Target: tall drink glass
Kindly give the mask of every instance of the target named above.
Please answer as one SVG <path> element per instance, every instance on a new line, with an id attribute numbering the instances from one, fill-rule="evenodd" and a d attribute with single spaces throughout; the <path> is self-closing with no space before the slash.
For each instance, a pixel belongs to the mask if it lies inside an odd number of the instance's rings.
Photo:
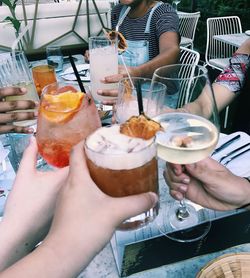
<path id="1" fill-rule="evenodd" d="M 27 89 L 27 93 L 23 95 L 17 96 L 10 96 L 6 97 L 6 101 L 26 100 L 39 101 L 39 98 L 36 92 L 33 82 L 31 72 L 29 68 L 28 62 L 24 52 L 20 51 L 16 51 L 13 57 L 13 53 L 7 53 L 1 54 L 0 59 L 0 86 L 3 87 L 14 86 L 19 87 L 23 87 Z M 14 122 L 15 125 L 20 126 L 30 126 L 35 124 L 37 120 L 26 120 L 22 121 Z M 31 112 L 35 110 L 30 109 L 24 111 Z"/>
<path id="2" fill-rule="evenodd" d="M 35 84 L 38 95 L 41 96 L 43 88 L 48 85 L 57 81 L 54 67 L 50 65 L 40 65 L 32 68 L 32 71 L 34 83 Z"/>
<path id="3" fill-rule="evenodd" d="M 87 162 L 91 177 L 102 191 L 107 194 L 114 197 L 122 197 L 151 191 L 158 193 L 158 171 L 156 155 L 156 146 L 153 138 L 149 140 L 145 140 L 138 138 L 134 138 L 121 134 L 119 125 L 112 125 L 114 126 L 104 127 L 98 129 L 86 139 L 85 150 L 87 158 Z M 121 224 L 118 229 L 123 230 L 138 229 L 154 219 L 158 213 L 158 204 L 155 207 L 144 213 L 135 217 L 128 219 Z"/>
<path id="4" fill-rule="evenodd" d="M 77 91 L 74 87 L 60 83 L 54 83 L 45 87 L 41 98 L 41 102 L 39 110 L 37 132 L 37 142 L 40 155 L 51 165 L 60 168 L 68 165 L 71 148 L 80 141 L 84 139 L 101 125 L 100 119 L 94 102 L 90 96 Z"/>
<path id="5" fill-rule="evenodd" d="M 91 93 L 96 101 L 100 102 L 104 100 L 111 100 L 115 98 L 104 96 L 98 95 L 97 92 L 98 89 L 113 89 L 117 88 L 117 83 L 108 84 L 104 84 L 102 81 L 106 76 L 113 75 L 118 73 L 118 54 L 117 41 L 106 38 L 108 37 L 103 37 L 97 36 L 99 37 L 90 37 L 89 40 L 90 67 Z"/>

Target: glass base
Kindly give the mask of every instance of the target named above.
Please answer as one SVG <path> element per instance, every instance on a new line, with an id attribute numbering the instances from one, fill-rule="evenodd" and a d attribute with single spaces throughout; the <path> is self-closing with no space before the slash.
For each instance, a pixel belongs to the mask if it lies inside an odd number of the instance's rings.
<path id="1" fill-rule="evenodd" d="M 158 203 L 155 207 L 146 212 L 136 216 L 128 219 L 118 226 L 117 230 L 123 231 L 127 231 L 139 229 L 143 227 L 154 220 L 158 214 L 159 210 L 159 205 Z"/>
<path id="2" fill-rule="evenodd" d="M 211 224 L 209 210 L 193 203 L 189 201 L 186 202 L 187 207 L 189 214 L 189 216 L 183 220 L 179 220 L 176 213 L 179 207 L 180 203 L 176 201 L 177 202 L 173 202 L 161 204 L 161 208 L 159 217 L 157 219 L 156 223 L 161 234 L 173 240 L 181 242 L 191 242 L 199 240 L 206 236 L 211 228 Z"/>

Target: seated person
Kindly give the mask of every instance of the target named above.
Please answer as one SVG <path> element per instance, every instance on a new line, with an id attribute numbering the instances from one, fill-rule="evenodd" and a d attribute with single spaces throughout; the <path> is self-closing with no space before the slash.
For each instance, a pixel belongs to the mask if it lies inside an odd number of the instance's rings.
<path id="1" fill-rule="evenodd" d="M 242 99 L 238 110 L 235 117 L 238 120 L 234 122 L 242 127 L 237 129 L 244 131 L 250 134 L 250 123 L 249 110 L 248 106 L 250 99 L 249 89 L 250 85 L 249 81 L 250 71 L 250 38 L 242 44 L 232 57 L 229 64 L 221 74 L 217 78 L 213 84 L 214 93 L 218 110 L 221 111 L 235 99 L 239 94 Z M 207 103 L 201 94 L 199 98 L 195 102 L 184 105 L 182 109 L 184 109 L 193 114 L 197 114 L 205 117 L 209 117 Z M 236 125 L 235 131 L 237 127 Z"/>
<path id="2" fill-rule="evenodd" d="M 32 133 L 35 131 L 29 127 L 15 126 L 12 122 L 27 120 L 36 118 L 36 112 L 31 112 L 23 111 L 21 110 L 33 109 L 36 107 L 37 103 L 30 100 L 5 101 L 5 97 L 8 96 L 22 95 L 28 92 L 25 88 L 11 87 L 7 87 L 3 88 L 0 88 L 0 134 L 12 132 L 19 133 Z M 16 112 L 16 110 L 20 110 L 21 111 Z"/>
<path id="3" fill-rule="evenodd" d="M 125 38 L 128 44 L 128 47 L 124 54 L 124 59 L 130 75 L 140 77 L 152 77 L 155 69 L 168 64 L 173 64 L 177 62 L 179 57 L 179 48 L 180 36 L 178 32 L 179 19 L 177 14 L 173 7 L 170 4 L 151 0 L 133 0 L 129 1 L 121 0 L 119 4 L 112 9 L 111 17 L 112 29 L 114 30 L 121 16 L 125 13 L 128 6 L 132 7 L 119 27 L 119 32 L 121 32 Z M 126 70 L 121 61 L 120 63 L 118 75 L 107 76 L 103 82 L 110 83 L 118 82 L 122 78 L 128 75 Z M 99 90 L 98 93 L 105 96 L 113 96 L 117 95 L 117 90 Z M 105 101 L 105 104 L 114 104 L 114 101 Z"/>

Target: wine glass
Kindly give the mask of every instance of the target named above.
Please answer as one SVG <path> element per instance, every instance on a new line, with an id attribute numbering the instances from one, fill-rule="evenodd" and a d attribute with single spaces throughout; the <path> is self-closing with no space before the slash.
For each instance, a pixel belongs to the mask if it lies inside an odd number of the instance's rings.
<path id="1" fill-rule="evenodd" d="M 217 108 L 214 97 L 212 87 L 209 81 L 206 68 L 201 66 L 182 64 L 177 65 L 171 65 L 162 67 L 156 70 L 153 77 L 153 81 L 159 81 L 167 86 L 167 91 L 165 100 L 165 104 L 169 107 L 167 112 L 156 117 L 154 119 L 162 124 L 163 131 L 158 133 L 156 137 L 158 157 L 169 162 L 179 164 L 186 164 L 198 162 L 210 155 L 218 142 L 219 132 L 218 126 L 219 121 Z M 184 199 L 179 202 L 171 203 L 165 212 L 164 222 L 160 229 L 166 236 L 179 241 L 193 241 L 201 238 L 206 235 L 210 228 L 209 211 L 189 201 L 187 203 Z M 178 108 L 177 110 L 172 108 Z"/>
<path id="2" fill-rule="evenodd" d="M 178 9 L 177 7 L 178 5 L 181 1 L 182 0 L 180 0 L 173 0 L 173 2 L 172 2 L 174 5 L 174 7 L 177 13 Z"/>

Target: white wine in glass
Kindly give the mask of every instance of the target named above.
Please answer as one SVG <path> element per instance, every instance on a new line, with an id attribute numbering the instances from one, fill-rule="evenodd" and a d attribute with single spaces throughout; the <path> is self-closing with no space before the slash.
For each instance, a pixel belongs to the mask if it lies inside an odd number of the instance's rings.
<path id="1" fill-rule="evenodd" d="M 176 102 L 176 109 L 169 108 L 168 112 L 160 115 L 153 119 L 161 123 L 163 130 L 157 134 L 156 140 L 158 147 L 158 157 L 169 162 L 183 165 L 197 162 L 209 156 L 214 149 L 218 141 L 219 136 L 218 121 L 218 113 L 212 88 L 207 75 L 207 71 L 204 67 L 191 65 L 180 64 L 165 66 L 157 69 L 154 74 L 153 80 L 161 82 L 167 86 L 167 95 L 165 99 L 165 105 L 172 99 L 168 96 L 175 96 Z M 182 201 L 171 203 L 164 218 L 164 227 L 159 230 L 172 239 L 183 242 L 197 240 L 206 235 L 210 227 L 209 212 L 204 208 L 190 202 L 187 203 L 184 198 Z M 169 107 L 173 105 L 169 103 Z"/>

